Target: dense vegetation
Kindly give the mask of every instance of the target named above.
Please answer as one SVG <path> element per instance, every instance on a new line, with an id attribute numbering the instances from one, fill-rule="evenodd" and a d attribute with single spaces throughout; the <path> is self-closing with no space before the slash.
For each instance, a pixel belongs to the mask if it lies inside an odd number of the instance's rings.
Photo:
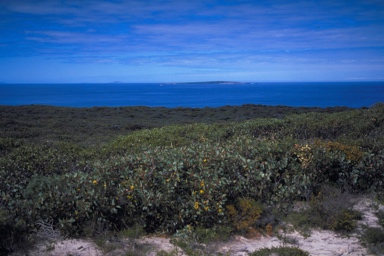
<path id="1" fill-rule="evenodd" d="M 0 106 L 0 129 L 2 138 L 24 139 L 30 142 L 39 143 L 45 141 L 64 141 L 82 146 L 98 146 L 109 141 L 119 135 L 125 135 L 131 131 L 161 127 L 174 124 L 217 123 L 238 122 L 258 118 L 282 118 L 287 115 L 314 112 L 330 113 L 348 110 L 346 107 L 326 108 L 303 107 L 299 108 L 280 106 L 273 107 L 258 105 L 228 106 L 217 108 L 168 108 L 158 107 L 154 108 L 146 107 L 115 107 L 71 108 L 34 105 L 30 106 Z"/>
<path id="2" fill-rule="evenodd" d="M 61 108 L 42 106 L 0 107 L 0 175 L 2 179 L 0 186 L 0 249 L 11 251 L 18 242 L 33 233 L 41 232 L 43 227 L 50 224 L 54 231 L 64 236 L 75 236 L 92 235 L 102 230 L 123 230 L 140 223 L 147 233 L 159 231 L 173 233 L 193 227 L 214 228 L 222 223 L 238 232 L 257 226 L 269 232 L 275 222 L 265 217 L 273 209 L 281 211 L 289 210 L 293 201 L 317 199 L 324 183 L 352 193 L 376 193 L 379 197 L 383 195 L 384 167 L 384 104 L 378 104 L 370 108 L 361 109 L 331 108 L 325 109 L 311 108 L 268 107 L 250 105 L 212 109 L 175 109 L 139 107 L 131 108 L 95 108 L 87 109 Z"/>

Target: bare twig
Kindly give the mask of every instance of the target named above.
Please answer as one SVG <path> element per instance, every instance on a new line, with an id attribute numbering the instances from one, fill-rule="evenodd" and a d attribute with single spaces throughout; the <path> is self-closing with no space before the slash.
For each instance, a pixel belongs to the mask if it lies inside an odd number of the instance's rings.
<path id="1" fill-rule="evenodd" d="M 38 228 L 37 237 L 42 238 L 53 240 L 59 239 L 61 236 L 60 231 L 55 229 L 54 230 L 53 222 L 52 220 L 48 221 L 39 220 L 34 223 L 38 226 Z"/>

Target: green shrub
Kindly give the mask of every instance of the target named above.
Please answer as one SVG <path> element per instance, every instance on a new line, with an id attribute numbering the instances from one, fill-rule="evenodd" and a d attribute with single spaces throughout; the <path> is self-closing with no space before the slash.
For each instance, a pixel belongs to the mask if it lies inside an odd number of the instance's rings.
<path id="1" fill-rule="evenodd" d="M 378 255 L 382 255 L 384 252 L 384 230 L 381 228 L 373 227 L 369 227 L 365 229 L 361 239 L 362 240 L 364 245 L 367 246 L 370 251 Z"/>
<path id="2" fill-rule="evenodd" d="M 187 225 L 182 229 L 177 231 L 173 236 L 171 243 L 181 248 L 186 255 L 208 255 L 223 255 L 221 254 L 216 254 L 221 245 L 221 242 L 224 242 L 228 240 L 232 229 L 233 228 L 221 225 L 216 225 L 210 228 L 200 227 L 202 226 L 192 227 L 191 225 Z"/>
<path id="3" fill-rule="evenodd" d="M 231 227 L 220 225 L 215 225 L 215 226 L 208 228 L 203 227 L 199 226 L 194 229 L 193 234 L 197 242 L 205 244 L 208 244 L 214 242 L 223 242 L 228 240 L 233 229 Z"/>
<path id="4" fill-rule="evenodd" d="M 317 227 L 332 230 L 338 232 L 352 232 L 357 227 L 357 220 L 361 220 L 363 214 L 353 209 L 353 204 L 351 201 L 351 195 L 346 192 L 342 192 L 338 189 L 328 186 L 323 186 L 316 196 L 312 196 L 309 204 L 309 208 L 298 212 L 289 213 L 288 220 L 293 223 L 295 227 L 301 230 L 305 233 L 309 232 L 310 228 Z"/>
<path id="5" fill-rule="evenodd" d="M 293 225 L 295 229 L 299 231 L 304 237 L 309 237 L 311 232 L 311 228 L 319 226 L 317 224 L 313 219 L 313 217 L 308 210 L 304 210 L 306 211 L 296 212 L 290 212 L 285 218 L 285 220 Z"/>
<path id="6" fill-rule="evenodd" d="M 331 230 L 343 232 L 350 232 L 354 231 L 357 225 L 356 220 L 360 220 L 362 219 L 362 215 L 360 212 L 353 210 L 348 209 L 344 209 L 339 213 L 332 217 L 330 223 L 329 227 Z"/>
<path id="7" fill-rule="evenodd" d="M 371 244 L 384 243 L 384 230 L 381 228 L 372 227 L 368 227 L 365 231 L 362 238 L 364 239 L 362 240 L 368 244 Z"/>
<path id="8" fill-rule="evenodd" d="M 335 231 L 344 232 L 350 232 L 355 229 L 357 224 L 357 220 L 360 220 L 362 218 L 362 214 L 360 212 L 353 210 L 352 195 L 346 192 L 343 192 L 339 189 L 328 186 L 323 186 L 317 197 L 312 197 L 310 209 L 311 213 L 316 218 L 314 218 L 317 223 L 321 228 L 330 229 Z"/>
<path id="9" fill-rule="evenodd" d="M 378 224 L 382 226 L 384 229 L 384 210 L 380 210 L 376 212 L 376 215 L 378 219 Z"/>
<path id="10" fill-rule="evenodd" d="M 270 248 L 263 248 L 258 250 L 254 252 L 249 254 L 249 256 L 265 256 L 276 255 L 274 254 L 281 256 L 307 256 L 311 255 L 309 253 L 304 251 L 299 248 L 295 247 L 274 247 Z"/>
<path id="11" fill-rule="evenodd" d="M 123 238 L 136 239 L 146 234 L 141 224 L 137 224 L 137 223 L 130 227 L 129 227 L 118 232 L 117 236 L 120 238 Z"/>

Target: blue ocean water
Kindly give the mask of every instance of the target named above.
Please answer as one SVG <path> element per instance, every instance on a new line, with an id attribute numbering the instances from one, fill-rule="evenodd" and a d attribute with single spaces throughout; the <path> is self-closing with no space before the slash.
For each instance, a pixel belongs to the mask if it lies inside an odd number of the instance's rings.
<path id="1" fill-rule="evenodd" d="M 226 84 L 217 83 L 173 84 L 148 83 L 144 84 L 127 83 L 95 84 L 88 83 L 82 84 L 0 84 L 0 105 L 28 105 L 32 104 L 73 107 L 115 106 L 186 107 L 202 108 L 207 107 L 216 107 L 228 105 L 236 106 L 246 104 L 279 105 L 283 105 L 296 107 L 303 106 L 328 107 L 337 106 L 344 106 L 356 108 L 363 107 L 369 107 L 379 102 L 384 102 L 384 82 L 326 82 L 322 83 L 314 82 L 312 83 L 260 83 Z"/>

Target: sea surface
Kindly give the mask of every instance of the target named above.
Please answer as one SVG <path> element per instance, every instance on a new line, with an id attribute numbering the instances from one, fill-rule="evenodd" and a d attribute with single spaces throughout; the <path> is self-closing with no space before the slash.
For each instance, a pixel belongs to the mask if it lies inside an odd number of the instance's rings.
<path id="1" fill-rule="evenodd" d="M 379 102 L 384 102 L 384 82 L 331 82 L 317 83 L 235 83 L 231 84 L 221 83 L 189 83 L 185 84 L 149 83 L 125 83 L 95 84 L 90 83 L 78 84 L 0 84 L 0 105 L 45 105 L 75 107 L 83 107 L 106 106 L 114 107 L 119 106 L 135 106 L 166 107 L 170 108 L 179 107 L 191 107 L 195 108 L 212 107 L 217 107 L 229 105 L 236 106 L 247 104 L 258 104 L 275 106 L 282 105 L 297 107 L 301 106 L 322 107 L 345 106 L 354 108 L 369 107 Z"/>

